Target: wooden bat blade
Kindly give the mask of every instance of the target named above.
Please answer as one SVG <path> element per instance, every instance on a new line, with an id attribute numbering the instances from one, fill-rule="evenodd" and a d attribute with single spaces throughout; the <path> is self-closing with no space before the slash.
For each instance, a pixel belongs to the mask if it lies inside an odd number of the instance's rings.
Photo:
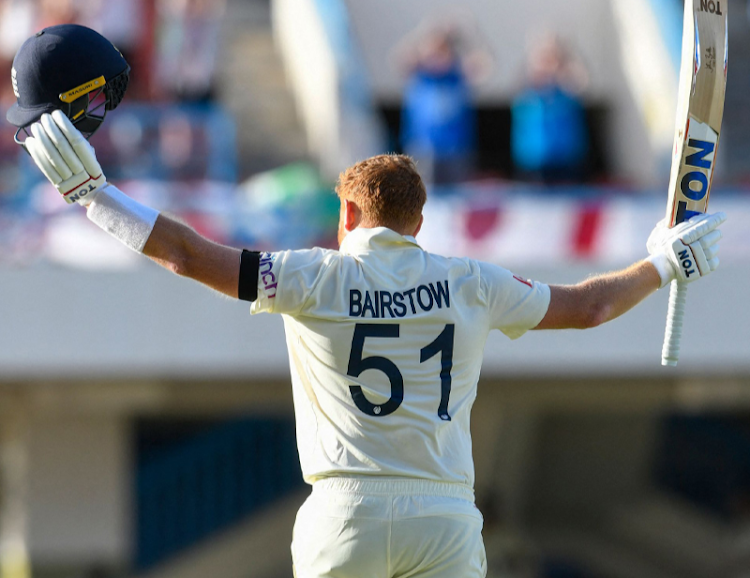
<path id="1" fill-rule="evenodd" d="M 727 0 L 685 0 L 682 51 L 675 136 L 667 206 L 667 224 L 671 227 L 692 217 L 706 212 L 714 174 L 714 168 L 724 109 L 728 56 Z M 687 284 L 672 282 L 662 358 L 662 365 L 676 365 L 679 355 L 687 292 Z M 681 263 L 686 269 L 693 265 L 689 260 Z"/>
<path id="2" fill-rule="evenodd" d="M 726 0 L 685 0 L 682 58 L 674 146 L 667 209 L 667 219 L 670 227 L 697 214 L 706 213 L 710 192 L 725 102 L 728 39 Z"/>

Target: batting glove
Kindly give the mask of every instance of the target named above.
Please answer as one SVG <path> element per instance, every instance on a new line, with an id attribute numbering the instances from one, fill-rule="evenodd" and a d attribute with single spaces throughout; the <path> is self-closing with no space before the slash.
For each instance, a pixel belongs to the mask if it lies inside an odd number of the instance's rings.
<path id="1" fill-rule="evenodd" d="M 68 204 L 72 204 L 77 202 L 85 206 L 89 204 L 100 189 L 107 184 L 100 165 L 96 159 L 94 149 L 62 111 L 57 110 L 50 114 L 44 114 L 39 121 L 31 126 L 31 135 L 23 143 L 36 164 L 42 172 L 61 194 Z"/>
<path id="2" fill-rule="evenodd" d="M 661 278 L 661 287 L 665 286 L 675 279 L 681 282 L 689 283 L 705 276 L 716 270 L 719 264 L 718 251 L 719 247 L 718 242 L 723 236 L 717 228 L 726 220 L 726 213 L 720 212 L 712 215 L 706 214 L 698 215 L 672 228 L 666 227 L 666 219 L 659 222 L 651 233 L 647 242 L 647 248 L 650 255 L 649 260 L 656 268 Z"/>

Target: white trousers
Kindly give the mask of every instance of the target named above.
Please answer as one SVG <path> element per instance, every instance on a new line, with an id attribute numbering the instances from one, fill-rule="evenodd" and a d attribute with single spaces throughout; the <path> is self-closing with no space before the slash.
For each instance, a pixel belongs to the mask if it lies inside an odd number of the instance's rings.
<path id="1" fill-rule="evenodd" d="M 474 503 L 472 490 L 467 486 L 435 482 L 385 479 L 335 478 L 314 483 L 312 493 L 298 512 L 293 533 L 292 554 L 295 578 L 484 578 L 486 574 L 486 558 L 482 535 L 483 518 Z"/>

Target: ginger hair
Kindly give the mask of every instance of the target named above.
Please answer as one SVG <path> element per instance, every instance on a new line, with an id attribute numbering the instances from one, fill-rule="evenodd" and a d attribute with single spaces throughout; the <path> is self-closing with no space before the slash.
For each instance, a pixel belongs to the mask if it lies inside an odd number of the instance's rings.
<path id="1" fill-rule="evenodd" d="M 336 192 L 340 199 L 352 201 L 358 206 L 362 214 L 361 224 L 366 227 L 384 226 L 401 233 L 406 233 L 418 224 L 426 198 L 426 189 L 413 160 L 406 155 L 384 154 L 371 157 L 357 163 L 340 174 L 336 188 Z"/>

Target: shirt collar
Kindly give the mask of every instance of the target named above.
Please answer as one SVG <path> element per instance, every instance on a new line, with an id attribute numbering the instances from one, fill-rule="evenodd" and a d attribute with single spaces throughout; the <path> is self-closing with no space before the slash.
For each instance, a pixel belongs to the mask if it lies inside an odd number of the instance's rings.
<path id="1" fill-rule="evenodd" d="M 382 227 L 368 228 L 358 227 L 347 234 L 341 244 L 340 252 L 347 255 L 357 255 L 378 250 L 386 250 L 401 249 L 419 246 L 416 240 L 413 236 L 404 236 L 388 228 Z"/>

